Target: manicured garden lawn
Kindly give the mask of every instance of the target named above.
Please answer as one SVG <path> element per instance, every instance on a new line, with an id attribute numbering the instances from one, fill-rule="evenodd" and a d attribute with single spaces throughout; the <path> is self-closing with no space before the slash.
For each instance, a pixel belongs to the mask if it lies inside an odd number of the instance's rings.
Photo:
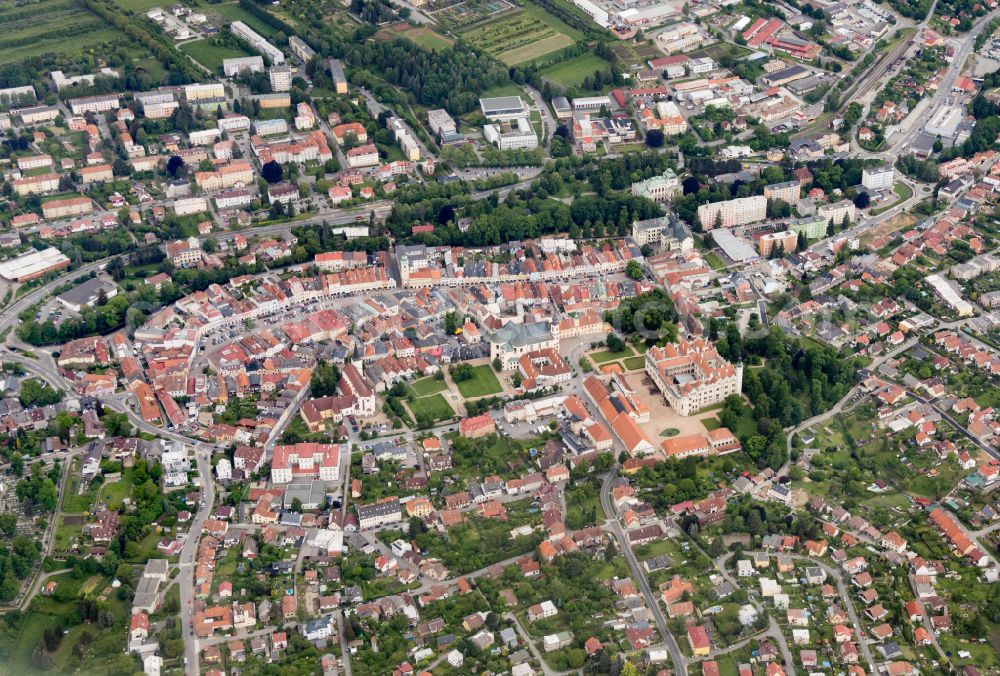
<path id="1" fill-rule="evenodd" d="M 434 394 L 429 396 L 417 398 L 412 401 L 408 401 L 407 404 L 415 417 L 426 416 L 436 421 L 450 419 L 455 415 L 454 411 L 445 399 L 441 394 Z"/>
<path id="2" fill-rule="evenodd" d="M 721 422 L 715 417 L 711 417 L 700 420 L 704 426 L 708 431 L 712 431 L 721 427 Z"/>
<path id="3" fill-rule="evenodd" d="M 645 362 L 644 357 L 638 356 L 633 357 L 629 357 L 624 360 L 624 365 L 627 370 L 639 370 L 644 368 Z"/>
<path id="4" fill-rule="evenodd" d="M 408 389 L 416 397 L 423 397 L 443 391 L 448 387 L 443 380 L 438 380 L 432 377 L 427 377 L 414 381 L 408 385 Z"/>
<path id="5" fill-rule="evenodd" d="M 592 53 L 587 52 L 577 57 L 562 62 L 548 69 L 542 71 L 541 75 L 545 78 L 566 87 L 577 86 L 588 76 L 592 75 L 596 71 L 606 71 L 609 64 L 604 60 Z"/>
<path id="6" fill-rule="evenodd" d="M 485 396 L 498 393 L 502 391 L 502 386 L 493 371 L 491 366 L 487 365 L 481 365 L 473 368 L 474 378 L 457 383 L 458 388 L 463 397 L 467 398 L 473 398 Z"/>
<path id="7" fill-rule="evenodd" d="M 634 352 L 630 347 L 626 346 L 624 350 L 616 351 L 605 350 L 588 355 L 596 364 L 603 364 L 612 361 L 624 358 L 630 358 L 635 356 Z"/>

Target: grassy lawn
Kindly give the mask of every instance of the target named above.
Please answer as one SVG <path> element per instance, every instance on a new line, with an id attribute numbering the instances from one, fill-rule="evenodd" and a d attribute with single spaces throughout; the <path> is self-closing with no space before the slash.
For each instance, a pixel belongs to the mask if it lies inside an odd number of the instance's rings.
<path id="1" fill-rule="evenodd" d="M 703 256 L 705 260 L 713 270 L 718 270 L 722 269 L 726 266 L 716 253 L 710 251 Z"/>
<path id="2" fill-rule="evenodd" d="M 268 25 L 258 18 L 245 10 L 236 3 L 222 4 L 212 5 L 210 9 L 216 12 L 230 21 L 241 21 L 265 38 L 270 40 L 277 32 L 277 30 Z"/>
<path id="3" fill-rule="evenodd" d="M 447 389 L 447 384 L 442 380 L 438 380 L 433 377 L 427 377 L 411 382 L 406 389 L 416 397 L 422 397 L 437 393 Z"/>
<path id="4" fill-rule="evenodd" d="M 117 4 L 126 9 L 139 13 L 144 13 L 154 7 L 165 5 L 160 0 L 116 0 L 116 4 Z"/>
<path id="5" fill-rule="evenodd" d="M 577 86 L 588 76 L 598 70 L 605 71 L 609 64 L 599 57 L 592 53 L 586 53 L 576 57 L 562 62 L 540 73 L 544 78 L 566 87 Z"/>
<path id="6" fill-rule="evenodd" d="M 116 510 L 120 508 L 124 499 L 130 497 L 133 487 L 131 482 L 124 474 L 122 480 L 114 483 L 105 483 L 102 487 L 99 494 L 98 499 L 106 504 L 111 509 Z"/>
<path id="7" fill-rule="evenodd" d="M 210 38 L 181 45 L 178 49 L 190 56 L 207 68 L 215 72 L 220 72 L 224 59 L 250 56 L 251 54 L 241 49 L 228 46 L 215 45 Z"/>
<path id="8" fill-rule="evenodd" d="M 635 356 L 624 359 L 624 365 L 627 370 L 639 370 L 644 368 L 645 362 L 644 357 L 639 356 Z"/>
<path id="9" fill-rule="evenodd" d="M 485 91 L 482 95 L 482 98 L 500 97 L 507 96 L 523 96 L 524 94 L 523 90 L 516 84 L 511 83 L 505 85 L 497 86 Z"/>
<path id="10" fill-rule="evenodd" d="M 899 198 L 886 206 L 871 210 L 871 215 L 877 215 L 889 210 L 911 198 L 913 194 L 912 189 L 906 184 L 898 181 L 894 186 L 893 191 Z"/>
<path id="11" fill-rule="evenodd" d="M 701 419 L 701 421 L 704 426 L 708 431 L 712 431 L 721 427 L 721 422 L 715 417 Z"/>
<path id="12" fill-rule="evenodd" d="M 446 420 L 451 418 L 456 414 L 452 408 L 441 394 L 434 394 L 430 396 L 417 398 L 412 401 L 406 402 L 415 417 L 426 416 L 436 421 L 441 420 Z"/>
<path id="13" fill-rule="evenodd" d="M 625 350 L 617 351 L 604 350 L 588 355 L 595 363 L 600 364 L 625 358 L 631 358 L 635 357 L 635 353 L 630 347 L 626 345 Z"/>
<path id="14" fill-rule="evenodd" d="M 480 397 L 498 393 L 502 391 L 501 385 L 493 371 L 491 365 L 481 365 L 473 368 L 474 377 L 456 384 L 460 392 L 465 399 Z"/>

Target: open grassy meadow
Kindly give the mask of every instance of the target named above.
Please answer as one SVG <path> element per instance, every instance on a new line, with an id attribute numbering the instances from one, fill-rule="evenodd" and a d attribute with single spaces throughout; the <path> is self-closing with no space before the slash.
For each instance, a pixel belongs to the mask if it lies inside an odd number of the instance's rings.
<path id="1" fill-rule="evenodd" d="M 5 616 L 0 622 L 0 639 L 5 645 L 9 659 L 5 672 L 23 674 L 58 673 L 107 673 L 121 670 L 124 664 L 132 661 L 123 655 L 128 614 L 124 604 L 111 589 L 109 576 L 70 572 L 49 578 L 57 584 L 55 596 L 38 596 L 32 602 L 28 613 Z M 104 630 L 95 623 L 73 622 L 72 617 L 78 612 L 78 603 L 84 599 L 92 599 L 105 605 L 113 618 L 114 626 Z M 56 644 L 48 649 L 42 644 L 45 630 L 65 630 Z"/>
<path id="2" fill-rule="evenodd" d="M 609 63 L 592 53 L 586 53 L 562 62 L 542 71 L 542 76 L 546 79 L 565 87 L 579 86 L 587 76 L 591 75 L 596 71 L 606 71 Z"/>
<path id="3" fill-rule="evenodd" d="M 228 3 L 224 4 L 216 4 L 208 6 L 209 11 L 215 12 L 230 22 L 235 21 L 241 21 L 265 38 L 270 40 L 278 31 L 244 9 L 237 3 Z"/>
<path id="4" fill-rule="evenodd" d="M 103 42 L 122 42 L 124 34 L 87 9 L 84 5 L 76 0 L 43 0 L 29 4 L 18 3 L 13 0 L 0 0 L 0 64 L 13 63 L 30 57 L 52 52 L 69 55 L 77 55 L 87 52 Z"/>

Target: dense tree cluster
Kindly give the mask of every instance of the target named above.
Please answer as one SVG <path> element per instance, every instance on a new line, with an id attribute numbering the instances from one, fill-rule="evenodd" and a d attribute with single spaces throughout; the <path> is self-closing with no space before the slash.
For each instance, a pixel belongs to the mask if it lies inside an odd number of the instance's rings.
<path id="1" fill-rule="evenodd" d="M 748 533 L 756 538 L 771 534 L 784 534 L 797 536 L 802 540 L 822 538 L 821 527 L 813 517 L 805 512 L 794 512 L 776 503 L 752 500 L 745 495 L 727 504 L 726 515 L 723 526 L 726 532 Z"/>
<path id="2" fill-rule="evenodd" d="M 902 155 L 897 158 L 896 164 L 896 168 L 906 175 L 921 181 L 931 183 L 937 182 L 939 176 L 938 174 L 937 163 L 932 160 L 920 160 L 914 155 Z"/>
<path id="3" fill-rule="evenodd" d="M 19 399 L 22 405 L 26 407 L 35 406 L 46 406 L 55 404 L 61 401 L 64 395 L 63 391 L 54 389 L 48 384 L 33 378 L 21 381 L 19 392 Z"/>
<path id="4" fill-rule="evenodd" d="M 679 318 L 672 299 L 668 293 L 659 287 L 642 294 L 624 299 L 615 311 L 606 313 L 605 320 L 611 323 L 616 330 L 626 335 L 636 333 L 647 340 L 672 342 L 677 339 L 677 322 Z"/>
<path id="5" fill-rule="evenodd" d="M 0 544 L 0 601 L 8 602 L 14 599 L 17 595 L 21 580 L 29 576 L 40 555 L 39 543 L 23 535 L 13 536 L 9 544 Z"/>
<path id="6" fill-rule="evenodd" d="M 364 21 L 374 26 L 394 20 L 396 16 L 391 4 L 386 0 L 351 0 L 350 7 L 350 11 Z"/>
<path id="7" fill-rule="evenodd" d="M 737 397 L 728 398 L 720 416 L 720 422 L 739 436 L 746 452 L 760 466 L 779 467 L 786 461 L 787 447 L 783 428 L 796 425 L 806 418 L 826 410 L 846 395 L 855 382 L 857 370 L 853 360 L 843 360 L 831 347 L 811 341 L 800 341 L 787 337 L 779 327 L 773 327 L 763 336 L 743 340 L 735 326 L 730 325 L 716 343 L 720 355 L 734 363 L 741 362 L 751 364 L 763 363 L 762 367 L 744 369 L 743 394 L 754 405 L 750 409 Z M 741 423 L 747 416 L 753 419 L 753 428 Z"/>
<path id="8" fill-rule="evenodd" d="M 337 387 L 341 378 L 341 373 L 339 368 L 333 363 L 324 361 L 319 361 L 316 366 L 311 377 L 310 384 L 310 392 L 313 397 L 324 397 L 334 395 L 337 391 Z"/>
<path id="9" fill-rule="evenodd" d="M 15 489 L 16 495 L 27 507 L 30 512 L 50 513 L 55 510 L 58 497 L 56 485 L 59 479 L 59 468 L 55 467 L 47 473 L 43 472 L 40 462 L 31 466 L 29 475 L 18 482 Z"/>

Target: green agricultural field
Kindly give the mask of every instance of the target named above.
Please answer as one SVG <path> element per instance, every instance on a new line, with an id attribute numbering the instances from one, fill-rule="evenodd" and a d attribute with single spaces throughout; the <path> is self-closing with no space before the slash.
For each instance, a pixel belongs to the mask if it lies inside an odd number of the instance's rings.
<path id="1" fill-rule="evenodd" d="M 491 366 L 487 365 L 482 365 L 473 368 L 474 377 L 456 384 L 463 397 L 467 398 L 473 398 L 485 396 L 498 393 L 502 391 L 501 385 L 493 371 Z"/>
<path id="2" fill-rule="evenodd" d="M 562 86 L 569 87 L 580 85 L 586 77 L 591 75 L 596 71 L 606 71 L 609 63 L 592 53 L 586 53 L 560 63 L 540 73 L 544 78 Z"/>
<path id="3" fill-rule="evenodd" d="M 579 34 L 537 8 L 531 8 L 530 10 L 508 13 L 462 32 L 462 37 L 474 46 L 497 58 L 508 65 L 516 65 L 533 60 L 572 45 L 576 39 L 569 34 Z"/>
<path id="4" fill-rule="evenodd" d="M 251 56 L 251 54 L 241 49 L 229 46 L 215 44 L 212 39 L 204 39 L 180 45 L 179 50 L 190 56 L 207 68 L 215 72 L 221 72 L 223 59 Z"/>
<path id="5" fill-rule="evenodd" d="M 435 421 L 446 420 L 451 419 L 455 415 L 454 411 L 442 395 L 440 393 L 418 398 L 405 402 L 415 417 L 425 416 Z"/>
<path id="6" fill-rule="evenodd" d="M 19 62 L 26 58 L 51 52 L 75 56 L 91 50 L 103 42 L 123 42 L 124 34 L 104 21 L 76 0 L 43 0 L 29 4 L 16 3 L 11 0 L 4 0 L 0 5 L 0 27 L 4 28 L 0 34 L 0 64 Z"/>

